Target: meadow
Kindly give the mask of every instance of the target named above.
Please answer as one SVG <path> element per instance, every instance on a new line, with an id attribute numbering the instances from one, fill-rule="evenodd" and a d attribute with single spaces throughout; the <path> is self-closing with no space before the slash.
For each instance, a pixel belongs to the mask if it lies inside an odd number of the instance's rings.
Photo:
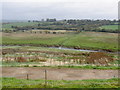
<path id="1" fill-rule="evenodd" d="M 100 50 L 113 51 L 117 51 L 118 49 L 118 34 L 112 33 L 93 32 L 81 32 L 77 34 L 43 34 L 37 33 L 23 32 L 25 33 L 20 32 L 17 32 L 13 33 L 2 33 L 2 44 L 5 45 L 24 45 L 41 46 L 46 46 L 44 47 L 51 46 L 55 46 L 59 47 L 59 46 L 71 48 L 83 49 Z"/>
<path id="2" fill-rule="evenodd" d="M 30 80 L 23 79 L 9 78 L 3 77 L 2 80 L 3 80 L 2 85 L 3 85 L 3 89 L 8 88 L 23 88 L 21 89 L 28 88 L 70 88 L 68 89 L 72 88 L 70 89 L 75 88 L 118 88 L 119 86 L 118 80 L 120 80 L 116 78 L 110 79 L 102 79 L 98 80 L 100 79 L 86 80 L 76 80 L 72 81 L 60 80 L 47 80 L 47 84 L 45 84 L 45 80 L 32 80 L 28 79 Z"/>
<path id="3" fill-rule="evenodd" d="M 118 30 L 118 25 L 105 25 L 100 27 L 102 29 L 103 29 L 116 30 Z"/>
<path id="4" fill-rule="evenodd" d="M 3 24 L 2 27 L 3 30 L 12 30 L 14 29 L 10 26 L 16 26 L 20 27 L 27 26 L 35 26 L 39 23 L 37 22 L 14 22 L 7 24 Z"/>

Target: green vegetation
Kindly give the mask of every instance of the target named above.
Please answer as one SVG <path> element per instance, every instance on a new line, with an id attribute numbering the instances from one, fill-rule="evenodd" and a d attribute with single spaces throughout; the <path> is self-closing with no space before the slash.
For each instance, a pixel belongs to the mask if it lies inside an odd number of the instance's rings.
<path id="1" fill-rule="evenodd" d="M 118 65 L 119 61 L 118 59 L 118 55 L 114 53 L 110 53 L 94 52 L 85 52 L 69 50 L 63 50 L 52 48 L 43 47 L 25 46 L 8 46 L 3 48 L 3 57 L 2 55 L 3 60 L 1 64 L 1 66 L 23 67 L 45 67 L 62 68 L 73 68 L 90 69 L 119 69 Z M 107 62 L 104 62 L 104 59 L 101 61 L 98 60 L 103 58 L 106 58 L 107 60 Z M 97 59 L 98 61 L 97 63 L 96 63 L 93 61 Z M 56 62 L 57 60 L 57 63 L 56 64 L 52 64 L 52 62 Z M 47 64 L 44 64 L 45 62 Z M 61 64 L 62 61 L 62 66 Z M 44 63 L 43 62 L 44 60 Z M 68 63 L 65 63 L 66 62 Z"/>
<path id="2" fill-rule="evenodd" d="M 37 65 L 40 65 L 40 63 L 36 62 L 21 62 L 23 63 L 17 62 L 8 62 L 10 63 L 6 62 L 3 61 L 1 64 L 0 62 L 1 66 L 5 66 L 6 68 L 6 66 L 15 67 L 30 67 L 28 66 L 33 65 L 33 67 Z"/>
<path id="3" fill-rule="evenodd" d="M 35 26 L 39 23 L 37 22 L 12 22 L 14 23 L 4 24 L 2 26 L 3 30 L 12 30 L 15 29 L 11 27 L 13 26 L 17 26 L 19 27 L 28 26 Z"/>
<path id="4" fill-rule="evenodd" d="M 95 80 L 97 79 L 89 80 L 76 80 L 72 81 L 60 80 L 47 80 L 47 84 L 45 87 L 45 80 L 31 80 L 21 79 L 11 78 L 7 78 L 3 77 L 2 79 L 1 77 L 2 81 L 3 88 L 46 88 L 44 87 L 49 88 L 119 88 L 119 85 L 118 80 L 120 80 L 116 78 L 110 79 L 105 79 L 103 80 L 104 79 L 99 79 Z"/>
<path id="5" fill-rule="evenodd" d="M 45 30 L 62 30 L 75 31 L 79 32 L 84 31 L 90 31 L 101 32 L 105 32 L 118 33 L 118 30 L 117 25 L 118 21 L 117 20 L 111 21 L 113 20 L 77 20 L 73 19 L 67 20 L 60 20 L 52 19 L 48 19 L 45 21 L 34 21 L 36 20 L 26 22 L 22 22 L 6 23 L 1 24 L 3 25 L 2 30 L 5 32 L 13 32 L 22 31 L 26 30 L 25 31 L 33 29 L 34 31 L 34 29 Z M 110 29 L 112 28 L 113 30 Z M 99 28 L 100 27 L 102 28 Z"/>
<path id="6" fill-rule="evenodd" d="M 100 27 L 102 29 L 103 29 L 116 30 L 118 30 L 118 25 L 105 25 Z"/>
<path id="7" fill-rule="evenodd" d="M 42 64 L 36 62 L 23 62 L 23 63 L 19 63 L 19 62 L 9 62 L 8 64 L 7 62 L 2 62 L 2 63 L 0 63 L 2 67 L 3 66 L 4 67 L 5 66 L 5 67 L 50 67 L 51 68 L 99 69 L 99 70 L 117 70 L 120 69 L 120 67 L 118 67 L 118 65 L 115 66 L 98 66 L 96 65 L 96 66 L 92 66 L 92 65 L 83 65 L 83 66 L 82 65 L 81 66 L 66 65 L 66 66 L 42 66 Z M 40 66 L 41 65 L 41 66 Z"/>
<path id="8" fill-rule="evenodd" d="M 89 49 L 102 50 L 106 50 L 117 51 L 118 49 L 118 42 L 117 38 L 118 40 L 117 34 L 110 33 L 106 33 L 90 32 L 82 32 L 78 34 L 62 34 L 64 35 L 58 34 L 41 34 L 37 33 L 39 34 L 23 33 L 15 33 L 17 34 L 11 33 L 7 34 L 3 33 L 2 36 L 2 44 L 5 45 L 25 45 L 42 46 L 59 46 L 75 48 Z"/>
<path id="9" fill-rule="evenodd" d="M 104 70 L 108 69 L 119 70 L 118 64 L 119 64 L 118 56 L 115 52 L 119 50 L 118 45 L 118 21 L 116 20 L 110 21 L 112 20 L 71 20 L 73 19 L 67 20 L 61 20 L 59 21 L 55 19 L 48 19 L 45 21 L 36 21 L 20 22 L 2 23 L 2 29 L 1 36 L 2 40 L 1 45 L 12 45 L 10 46 L 6 46 L 2 48 L 2 61 L 0 61 L 0 66 L 7 67 L 40 67 L 58 68 L 58 69 L 62 68 L 89 69 L 100 69 Z M 47 80 L 47 85 L 45 85 L 45 80 L 32 80 L 20 79 L 4 77 L 0 78 L 0 82 L 2 79 L 3 88 L 119 88 L 118 78 L 107 79 L 81 80 L 66 81 L 68 80 Z M 101 50 L 108 51 L 114 53 L 102 52 L 84 52 L 69 50 L 63 50 L 52 48 L 47 48 L 49 47 L 63 47 L 79 49 Z M 73 32 L 71 33 L 63 33 L 67 31 Z M 50 30 L 54 32 L 54 33 L 50 33 Z M 109 32 L 110 33 L 105 33 L 105 32 Z M 60 33 L 56 33 L 57 31 Z M 42 46 L 44 47 L 39 47 Z"/>

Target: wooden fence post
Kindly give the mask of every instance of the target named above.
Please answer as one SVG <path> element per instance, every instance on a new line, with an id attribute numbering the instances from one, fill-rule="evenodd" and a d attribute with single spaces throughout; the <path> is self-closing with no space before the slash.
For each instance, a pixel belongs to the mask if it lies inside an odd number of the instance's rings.
<path id="1" fill-rule="evenodd" d="M 27 73 L 27 80 L 29 80 L 29 75 Z"/>
<path id="2" fill-rule="evenodd" d="M 45 89 L 47 85 L 47 70 L 45 70 Z"/>

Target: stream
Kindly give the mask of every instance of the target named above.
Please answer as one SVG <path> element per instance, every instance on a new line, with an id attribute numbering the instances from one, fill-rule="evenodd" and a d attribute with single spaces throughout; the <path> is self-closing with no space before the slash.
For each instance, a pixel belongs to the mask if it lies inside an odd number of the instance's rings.
<path id="1" fill-rule="evenodd" d="M 93 50 L 81 49 L 77 49 L 64 47 L 43 47 L 46 48 L 51 48 L 64 50 L 71 50 L 78 51 L 91 52 L 106 52 L 108 51 L 100 50 Z M 22 46 L 18 45 L 4 45 L 2 46 L 0 45 L 1 48 L 12 48 L 17 47 L 18 48 Z M 29 48 L 29 45 L 25 46 L 27 47 L 28 46 Z M 37 45 L 37 47 L 38 47 L 38 46 Z"/>
<path id="2" fill-rule="evenodd" d="M 48 48 L 52 48 L 64 50 L 71 50 L 78 51 L 91 52 L 99 52 L 101 51 L 95 50 L 90 50 L 78 49 L 71 48 L 59 47 L 50 47 Z"/>
<path id="3" fill-rule="evenodd" d="M 117 52 L 110 52 L 103 50 L 94 50 L 82 49 L 77 49 L 64 47 L 43 47 L 46 48 L 51 48 L 65 50 L 72 50 L 77 51 L 90 52 L 102 52 L 115 53 L 120 53 L 120 52 L 115 51 Z M 23 46 L 17 45 L 0 45 L 1 48 L 8 47 L 6 48 L 11 48 L 18 47 L 18 48 Z M 24 46 L 27 47 L 29 47 L 29 45 Z M 36 47 L 38 47 L 37 45 Z M 42 46 L 41 45 L 41 47 L 42 47 Z"/>

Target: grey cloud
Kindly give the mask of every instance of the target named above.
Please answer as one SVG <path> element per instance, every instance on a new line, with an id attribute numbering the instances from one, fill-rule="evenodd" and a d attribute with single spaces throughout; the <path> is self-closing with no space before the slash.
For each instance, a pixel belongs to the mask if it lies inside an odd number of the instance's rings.
<path id="1" fill-rule="evenodd" d="M 3 10 L 2 8 L 3 14 L 3 19 L 9 19 L 13 20 L 18 19 L 35 19 L 50 18 L 67 19 L 72 18 L 83 19 L 87 18 L 92 19 L 100 19 L 98 18 L 105 19 L 112 19 L 116 18 L 117 14 L 116 6 L 113 6 L 111 7 L 108 2 L 108 5 L 106 5 L 104 4 L 103 6 L 98 3 L 96 4 L 97 3 L 87 2 L 60 2 L 48 3 L 46 2 L 42 3 L 44 2 L 36 3 L 38 2 L 26 3 L 18 3 L 14 2 L 8 3 L 10 2 L 4 2 L 3 5 Z M 112 8 L 112 12 L 111 10 Z"/>

